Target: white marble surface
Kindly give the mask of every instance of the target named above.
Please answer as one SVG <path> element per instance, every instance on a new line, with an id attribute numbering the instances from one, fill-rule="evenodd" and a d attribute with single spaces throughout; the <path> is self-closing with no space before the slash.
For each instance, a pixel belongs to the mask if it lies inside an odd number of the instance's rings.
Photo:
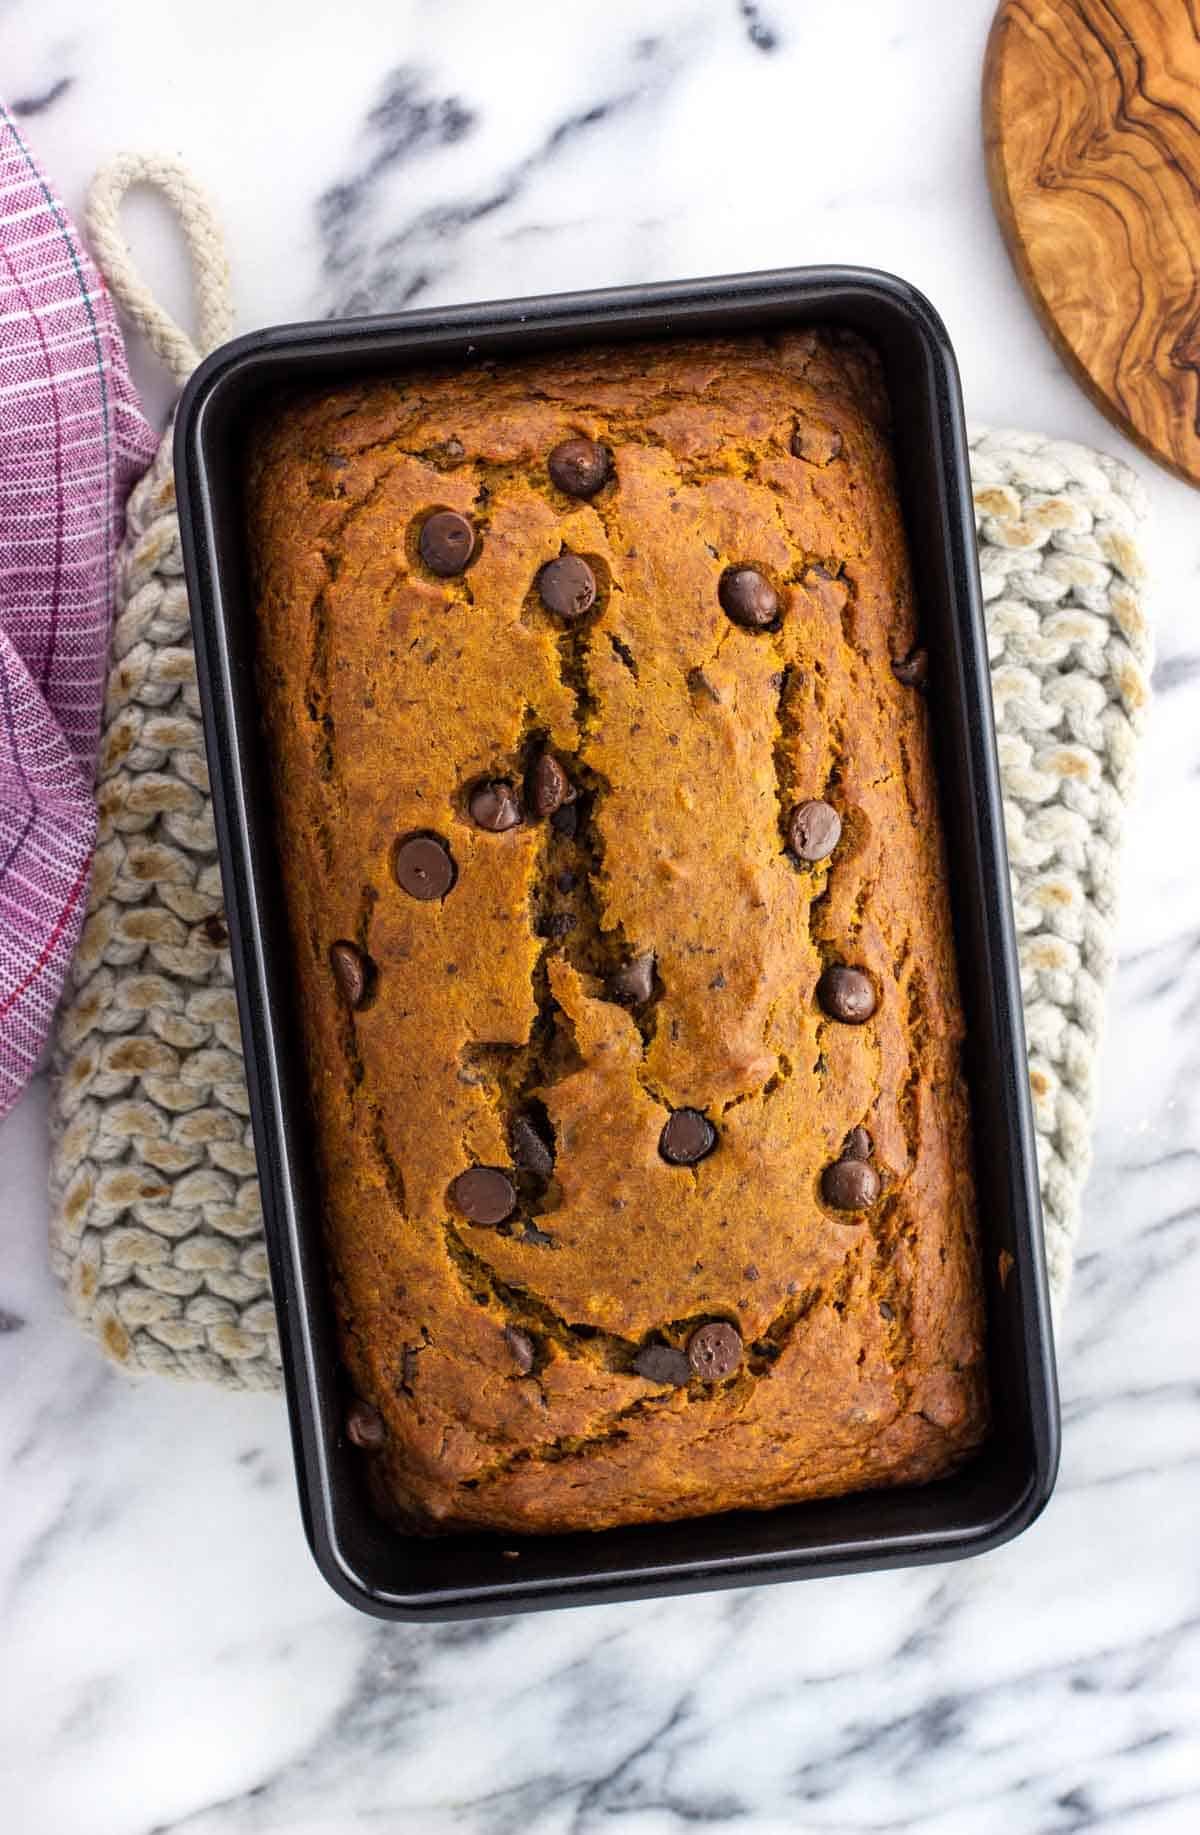
<path id="1" fill-rule="evenodd" d="M 421 1631 L 370 1624 L 327 1593 L 303 1546 L 280 1403 L 125 1382 L 66 1322 L 46 1271 L 44 1091 L 36 1087 L 0 1131 L 0 1820 L 7 1835 L 333 1835 L 391 1829 L 578 1835 L 612 1827 L 659 1835 L 696 1823 L 770 1831 L 1006 1835 L 1101 1828 L 1156 1835 L 1200 1827 L 1200 1387 L 1196 1322 L 1200 1312 L 1200 523 L 1194 495 L 1142 461 L 1154 505 L 1160 695 L 1147 745 L 1144 792 L 1129 841 L 1123 941 L 1082 1256 L 1061 1339 L 1066 1451 L 1055 1501 L 1024 1540 L 967 1566 Z M 924 286 L 949 322 L 973 416 L 1065 433 L 1135 457 L 1066 379 L 1013 281 L 988 209 L 979 147 L 977 85 L 991 0 L 666 0 L 346 1 L 334 9 L 285 0 L 5 0 L 0 7 L 0 81 L 74 210 L 94 164 L 119 145 L 178 150 L 211 189 L 228 224 L 243 325 L 419 298 L 424 303 L 830 259 L 890 266 Z M 182 301 L 182 267 L 150 206 L 129 214 L 154 279 Z M 167 391 L 139 364 L 159 413 Z"/>

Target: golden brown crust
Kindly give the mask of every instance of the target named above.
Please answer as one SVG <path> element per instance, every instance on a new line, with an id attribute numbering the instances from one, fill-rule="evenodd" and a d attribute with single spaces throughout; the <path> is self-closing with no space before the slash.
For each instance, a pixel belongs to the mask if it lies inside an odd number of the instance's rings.
<path id="1" fill-rule="evenodd" d="M 916 641 L 912 594 L 875 359 L 855 339 L 809 332 L 765 340 L 600 350 L 333 391 L 279 410 L 252 456 L 251 497 L 264 704 L 345 1354 L 355 1386 L 385 1417 L 381 1473 L 402 1510 L 426 1526 L 554 1531 L 755 1506 L 937 1476 L 979 1443 L 987 1427 L 981 1305 L 955 970 L 924 704 L 891 670 Z M 555 1129 L 556 1166 L 544 1201 L 498 1229 L 469 1224 L 446 1200 L 451 1180 L 468 1165 L 507 1166 L 513 1110 L 540 1100 Z M 520 778 L 547 745 L 583 793 L 576 839 L 532 817 L 500 834 L 472 825 L 465 796 L 479 778 Z M 747 1348 L 740 1372 L 721 1383 L 662 1387 L 631 1368 L 647 1341 L 682 1346 L 697 1323 L 735 1321 Z M 863 1218 L 828 1209 L 819 1178 L 856 1126 L 868 1128 L 883 1195 Z M 406 897 L 390 865 L 396 838 L 427 829 L 449 840 L 459 877 L 442 902 Z M 563 547 L 587 557 L 601 585 L 596 613 L 569 629 L 544 610 L 533 582 Z M 433 508 L 466 513 L 480 540 L 465 574 L 438 579 L 419 560 L 416 535 Z M 592 501 L 565 496 L 548 478 L 547 454 L 573 435 L 607 445 L 616 475 Z M 766 573 L 783 606 L 777 630 L 735 626 L 717 601 L 722 571 L 740 562 Z M 829 1020 L 814 995 L 821 969 L 836 961 L 867 969 L 879 992 L 878 1011 L 862 1026 Z M 834 803 L 845 826 L 831 859 L 804 866 L 784 850 L 787 813 L 807 797 Z M 667 1165 L 657 1147 L 668 1109 L 699 1107 L 718 1125 L 719 1148 L 693 1168 Z M 603 976 L 642 950 L 656 953 L 660 996 L 641 1011 L 605 999 Z M 360 1011 L 340 997 L 327 952 L 341 938 L 368 952 L 378 979 Z M 528 1334 L 535 1365 L 523 1374 L 504 1327 Z"/>

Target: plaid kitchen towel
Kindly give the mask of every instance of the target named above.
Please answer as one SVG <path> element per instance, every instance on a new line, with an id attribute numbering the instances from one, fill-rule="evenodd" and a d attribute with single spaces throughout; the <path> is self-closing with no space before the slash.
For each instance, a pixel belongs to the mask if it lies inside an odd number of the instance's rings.
<path id="1" fill-rule="evenodd" d="M 97 271 L 7 112 L 0 106 L 0 1118 L 7 1111 L 38 1062 L 83 919 L 96 826 L 93 784 L 113 601 L 114 556 L 125 493 L 152 458 L 157 443 L 131 385 L 113 307 Z"/>

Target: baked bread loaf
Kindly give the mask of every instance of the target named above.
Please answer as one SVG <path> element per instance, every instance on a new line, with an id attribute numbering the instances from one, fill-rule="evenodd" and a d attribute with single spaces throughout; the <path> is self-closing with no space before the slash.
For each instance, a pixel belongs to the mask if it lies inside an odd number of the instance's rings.
<path id="1" fill-rule="evenodd" d="M 352 1394 L 346 1427 L 399 1520 L 419 1528 L 548 1532 L 679 1517 L 932 1479 L 965 1458 L 987 1431 L 982 1313 L 957 986 L 914 606 L 877 359 L 853 335 L 805 331 L 776 337 L 593 349 L 334 389 L 277 407 L 257 435 L 248 479 L 260 674 L 337 1307 Z"/>

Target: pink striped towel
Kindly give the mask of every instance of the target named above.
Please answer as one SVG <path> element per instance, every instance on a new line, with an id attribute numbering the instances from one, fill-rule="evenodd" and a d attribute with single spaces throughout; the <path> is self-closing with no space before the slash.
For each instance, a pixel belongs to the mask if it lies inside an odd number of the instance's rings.
<path id="1" fill-rule="evenodd" d="M 113 564 L 125 493 L 153 456 L 156 441 L 130 382 L 112 303 L 63 208 L 44 179 L 7 112 L 0 106 L 0 1118 L 7 1111 L 38 1061 L 81 926 L 96 828 L 93 782 L 113 599 Z"/>

